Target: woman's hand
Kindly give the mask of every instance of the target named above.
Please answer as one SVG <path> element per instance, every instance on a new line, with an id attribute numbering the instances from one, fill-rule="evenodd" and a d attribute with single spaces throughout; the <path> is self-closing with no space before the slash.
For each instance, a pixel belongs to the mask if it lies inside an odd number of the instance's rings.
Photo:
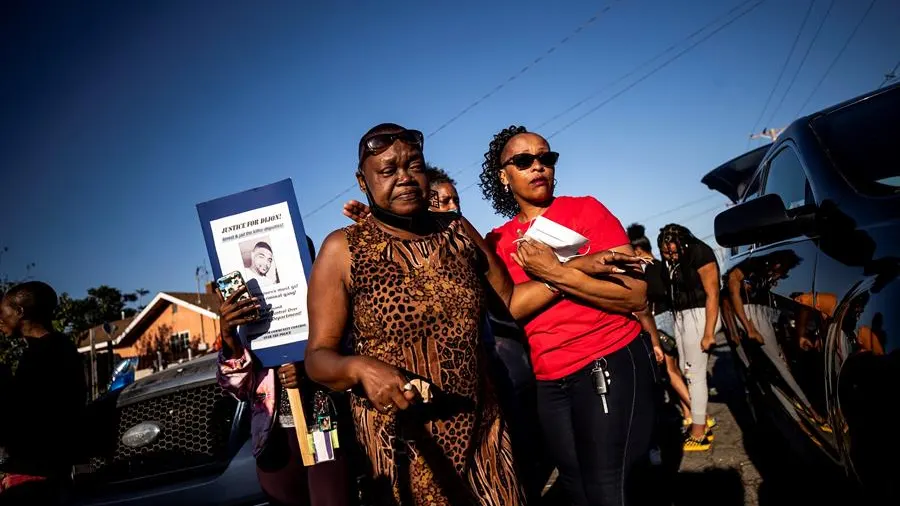
<path id="1" fill-rule="evenodd" d="M 549 246 L 534 240 L 526 238 L 520 238 L 516 253 L 511 254 L 513 259 L 527 273 L 533 278 L 547 281 L 552 278 L 554 273 L 557 272 L 562 265 L 557 256 Z"/>
<path id="2" fill-rule="evenodd" d="M 704 352 L 708 352 L 715 346 L 716 342 L 715 334 L 705 333 L 703 338 L 701 342 L 701 348 Z"/>
<path id="3" fill-rule="evenodd" d="M 247 286 L 242 286 L 227 298 L 223 302 L 219 309 L 221 334 L 224 342 L 231 350 L 236 352 L 241 348 L 235 346 L 236 329 L 240 326 L 257 320 L 259 315 L 260 305 L 256 298 L 252 296 L 244 300 L 237 300 L 240 296 L 247 292 Z"/>
<path id="4" fill-rule="evenodd" d="M 657 364 L 662 364 L 665 359 L 665 355 L 663 350 L 660 344 L 653 344 L 652 348 Z"/>
<path id="5" fill-rule="evenodd" d="M 412 402 L 418 399 L 418 393 L 413 384 L 395 367 L 373 358 L 367 357 L 356 357 L 352 374 L 358 384 L 362 386 L 369 401 L 380 411 L 389 412 L 395 409 L 406 410 Z"/>
<path id="6" fill-rule="evenodd" d="M 356 200 L 349 200 L 343 207 L 342 214 L 355 222 L 359 222 L 370 216 L 370 210 L 368 206 Z"/>
<path id="7" fill-rule="evenodd" d="M 573 258 L 565 263 L 566 266 L 575 268 L 587 274 L 592 276 L 608 274 L 621 274 L 627 272 L 627 270 L 640 270 L 642 264 L 650 263 L 653 261 L 642 257 L 609 250 Z"/>
<path id="8" fill-rule="evenodd" d="M 285 388 L 294 389 L 299 387 L 300 376 L 298 366 L 294 363 L 288 363 L 277 368 L 276 373 L 281 384 Z"/>

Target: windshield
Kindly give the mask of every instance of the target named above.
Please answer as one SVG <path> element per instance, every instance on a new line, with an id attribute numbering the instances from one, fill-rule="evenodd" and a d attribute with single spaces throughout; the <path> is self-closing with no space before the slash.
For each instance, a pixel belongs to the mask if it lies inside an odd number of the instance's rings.
<path id="1" fill-rule="evenodd" d="M 895 87 L 891 90 L 815 119 L 812 125 L 838 168 L 852 185 L 862 192 L 877 195 L 900 193 L 900 88 Z"/>

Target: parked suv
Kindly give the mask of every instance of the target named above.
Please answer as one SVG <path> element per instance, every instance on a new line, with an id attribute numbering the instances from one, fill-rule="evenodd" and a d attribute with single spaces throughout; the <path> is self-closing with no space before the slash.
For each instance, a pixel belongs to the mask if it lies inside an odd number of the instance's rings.
<path id="1" fill-rule="evenodd" d="M 80 505 L 138 506 L 219 505 L 245 506 L 267 503 L 258 484 L 249 435 L 249 407 L 223 392 L 216 382 L 216 354 L 210 354 L 154 374 L 100 399 L 89 407 L 88 428 L 84 437 L 86 456 L 83 463 L 74 468 L 74 503 Z"/>
<path id="2" fill-rule="evenodd" d="M 722 311 L 730 342 L 744 375 L 757 416 L 772 421 L 796 448 L 824 458 L 875 494 L 897 498 L 900 487 L 894 472 L 900 444 L 896 406 L 900 405 L 900 209 L 900 85 L 891 86 L 794 121 L 772 144 L 749 152 L 713 170 L 701 180 L 712 189 L 720 192 L 737 204 L 715 217 L 715 234 L 719 244 L 732 250 L 724 271 Z"/>

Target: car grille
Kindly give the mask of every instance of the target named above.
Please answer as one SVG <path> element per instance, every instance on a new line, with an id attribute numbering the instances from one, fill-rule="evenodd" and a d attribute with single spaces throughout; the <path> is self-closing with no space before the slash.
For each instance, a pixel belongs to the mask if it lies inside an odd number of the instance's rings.
<path id="1" fill-rule="evenodd" d="M 237 409 L 237 401 L 225 393 L 216 383 L 168 394 L 125 406 L 118 411 L 117 434 L 114 454 L 110 457 L 92 459 L 90 466 L 91 481 L 112 482 L 145 478 L 151 476 L 223 463 L 229 459 L 229 442 Z M 153 422 L 160 426 L 161 430 L 156 440 L 144 446 L 133 448 L 122 444 L 122 438 L 126 431 L 143 422 Z"/>

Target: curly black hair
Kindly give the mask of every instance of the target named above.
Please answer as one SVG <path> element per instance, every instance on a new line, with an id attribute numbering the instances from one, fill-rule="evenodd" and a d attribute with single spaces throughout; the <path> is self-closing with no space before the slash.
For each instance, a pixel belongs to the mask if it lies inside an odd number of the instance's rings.
<path id="1" fill-rule="evenodd" d="M 517 135 L 529 132 L 524 126 L 511 125 L 494 135 L 488 150 L 484 155 L 485 160 L 482 164 L 482 170 L 479 185 L 486 200 L 490 201 L 495 212 L 506 218 L 513 218 L 520 212 L 520 208 L 513 195 L 501 182 L 499 176 L 503 163 L 501 159 L 502 151 L 511 138 Z"/>

